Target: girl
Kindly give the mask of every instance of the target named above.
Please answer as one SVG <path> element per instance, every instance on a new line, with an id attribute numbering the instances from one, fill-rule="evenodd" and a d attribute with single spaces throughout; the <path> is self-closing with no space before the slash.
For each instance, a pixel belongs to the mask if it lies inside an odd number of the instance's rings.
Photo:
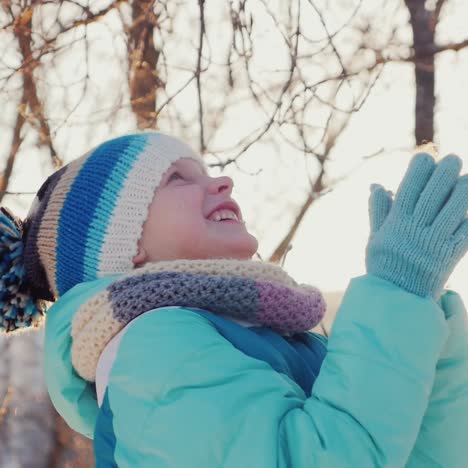
<path id="1" fill-rule="evenodd" d="M 371 233 L 366 254 L 367 275 L 351 280 L 328 340 L 308 331 L 320 322 L 326 307 L 318 289 L 298 284 L 277 266 L 251 260 L 258 243 L 245 227 L 239 208 L 231 197 L 232 181 L 227 177 L 210 178 L 200 157 L 182 142 L 157 132 L 124 136 L 105 143 L 53 174 L 41 187 L 24 224 L 2 208 L 2 281 L 1 285 L 2 327 L 7 333 L 39 324 L 44 313 L 43 301 L 56 301 L 46 315 L 45 370 L 51 401 L 72 428 L 94 439 L 96 467 L 321 467 L 463 467 L 468 459 L 468 435 L 464 428 L 468 417 L 468 332 L 466 314 L 459 296 L 442 290 L 447 278 L 468 249 L 468 176 L 460 176 L 460 159 L 450 155 L 437 164 L 427 153 L 414 157 L 395 197 L 380 186 L 372 186 L 370 201 Z"/>

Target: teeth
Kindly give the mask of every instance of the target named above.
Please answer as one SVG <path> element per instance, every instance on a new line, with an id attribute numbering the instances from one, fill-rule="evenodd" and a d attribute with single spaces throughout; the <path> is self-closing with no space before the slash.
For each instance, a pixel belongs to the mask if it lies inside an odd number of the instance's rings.
<path id="1" fill-rule="evenodd" d="M 232 219 L 238 221 L 239 221 L 237 216 L 233 211 L 225 209 L 224 209 L 214 212 L 209 218 L 210 220 L 215 221 L 219 221 L 223 219 Z"/>

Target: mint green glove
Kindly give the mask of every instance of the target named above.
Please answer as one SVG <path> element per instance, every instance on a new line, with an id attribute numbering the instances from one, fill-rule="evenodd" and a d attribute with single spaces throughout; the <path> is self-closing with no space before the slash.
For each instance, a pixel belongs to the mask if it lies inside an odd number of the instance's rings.
<path id="1" fill-rule="evenodd" d="M 372 185 L 369 206 L 371 232 L 366 251 L 366 264 L 368 273 L 381 277 L 412 293 L 423 297 L 430 296 L 437 300 L 450 274 L 468 249 L 468 220 L 466 214 L 468 207 L 468 174 L 460 177 L 461 161 L 457 156 L 451 155 L 444 158 L 437 165 L 430 155 L 420 152 L 412 160 L 393 201 L 391 193 L 379 185 Z"/>

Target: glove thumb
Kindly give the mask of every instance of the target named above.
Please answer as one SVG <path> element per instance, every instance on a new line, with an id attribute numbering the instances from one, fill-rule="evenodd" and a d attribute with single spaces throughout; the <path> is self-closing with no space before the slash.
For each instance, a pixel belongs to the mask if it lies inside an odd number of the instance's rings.
<path id="1" fill-rule="evenodd" d="M 369 200 L 369 213 L 371 234 L 377 232 L 384 222 L 392 206 L 393 201 L 391 191 L 386 191 L 384 187 L 378 184 L 372 184 L 370 188 L 371 192 Z"/>

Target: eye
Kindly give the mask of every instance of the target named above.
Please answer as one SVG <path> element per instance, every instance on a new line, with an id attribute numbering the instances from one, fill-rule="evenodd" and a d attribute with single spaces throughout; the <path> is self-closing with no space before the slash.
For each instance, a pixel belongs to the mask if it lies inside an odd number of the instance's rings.
<path id="1" fill-rule="evenodd" d="M 170 182 L 176 178 L 178 178 L 183 179 L 182 175 L 177 171 L 176 171 L 174 172 L 173 172 L 170 176 L 168 180 L 168 182 Z"/>

